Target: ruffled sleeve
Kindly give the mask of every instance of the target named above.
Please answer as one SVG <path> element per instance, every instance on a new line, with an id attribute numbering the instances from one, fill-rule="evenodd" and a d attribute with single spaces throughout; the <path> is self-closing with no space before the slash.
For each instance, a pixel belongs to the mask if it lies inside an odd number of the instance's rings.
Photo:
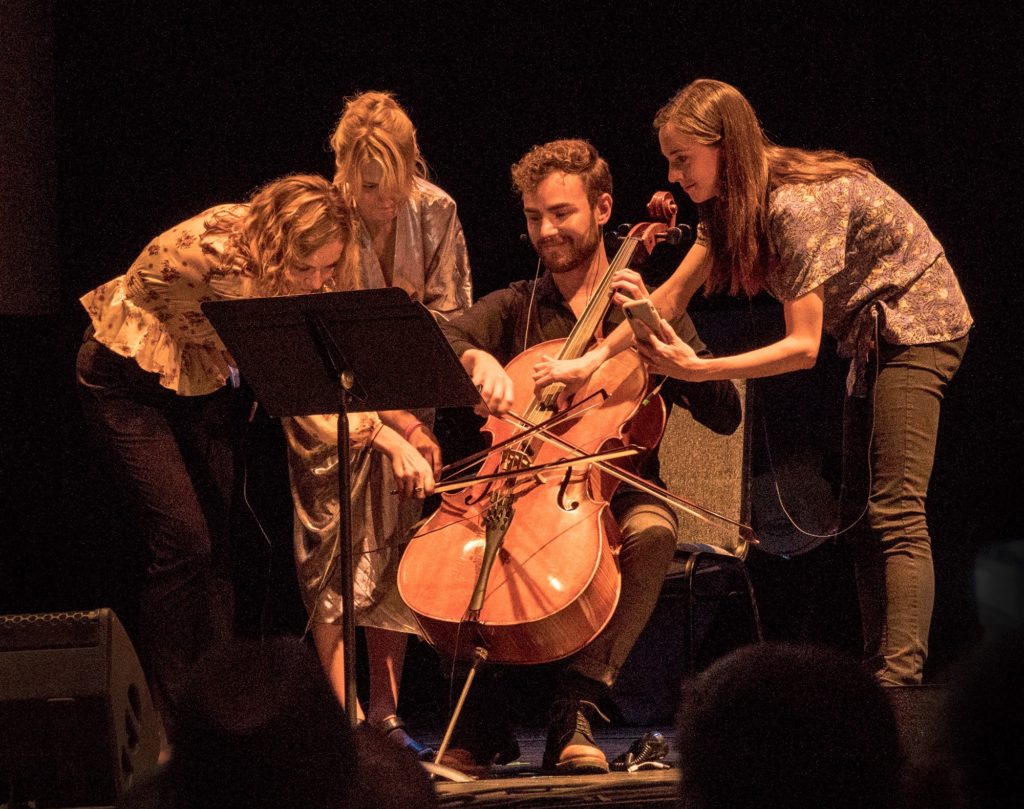
<path id="1" fill-rule="evenodd" d="M 81 302 L 92 320 L 97 340 L 115 352 L 134 359 L 144 370 L 159 374 L 162 385 L 182 395 L 200 395 L 212 392 L 223 386 L 229 375 L 230 355 L 199 306 L 206 301 L 239 296 L 246 281 L 239 270 L 224 266 L 222 237 L 212 237 L 207 233 L 205 223 L 223 207 L 209 210 L 161 234 L 146 247 L 127 272 L 83 296 Z"/>

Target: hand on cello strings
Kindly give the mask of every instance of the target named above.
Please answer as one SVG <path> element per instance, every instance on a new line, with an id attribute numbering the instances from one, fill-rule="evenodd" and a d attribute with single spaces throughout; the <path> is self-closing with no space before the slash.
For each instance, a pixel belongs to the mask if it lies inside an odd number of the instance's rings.
<path id="1" fill-rule="evenodd" d="M 601 364 L 592 352 L 573 359 L 560 359 L 545 355 L 542 361 L 535 366 L 533 378 L 537 393 L 548 385 L 558 382 L 566 384 L 566 392 L 570 394 L 586 383 Z M 618 270 L 613 274 L 610 285 L 612 303 L 620 307 L 631 301 L 643 300 L 649 297 L 649 293 L 641 275 L 636 271 L 627 267 Z"/>

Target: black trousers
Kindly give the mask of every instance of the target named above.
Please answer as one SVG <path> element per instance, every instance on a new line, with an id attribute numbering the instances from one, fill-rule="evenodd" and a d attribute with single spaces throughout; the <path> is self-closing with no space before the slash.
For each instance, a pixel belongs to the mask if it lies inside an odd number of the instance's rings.
<path id="1" fill-rule="evenodd" d="M 619 552 L 619 567 L 621 575 L 621 589 L 619 602 L 608 624 L 588 645 L 567 660 L 565 686 L 566 696 L 592 696 L 586 693 L 574 694 L 581 686 L 574 674 L 609 688 L 613 685 L 630 652 L 653 612 L 676 547 L 677 519 L 671 508 L 651 495 L 623 486 L 612 499 L 611 506 L 622 532 L 622 543 Z M 585 682 L 581 689 L 587 691 Z"/>
<path id="2" fill-rule="evenodd" d="M 850 536 L 855 553 L 857 586 L 863 630 L 865 667 L 884 685 L 920 685 L 927 656 L 935 587 L 930 535 L 926 517 L 926 499 L 935 456 L 941 404 L 946 388 L 957 370 L 967 348 L 968 336 L 953 341 L 905 346 L 883 343 L 869 374 L 872 387 L 867 398 L 847 397 L 844 410 L 843 525 L 852 523 L 863 510 L 865 518 Z"/>
<path id="3" fill-rule="evenodd" d="M 192 664 L 208 646 L 231 635 L 233 605 L 228 530 L 236 461 L 235 392 L 229 388 L 204 396 L 181 396 L 159 385 L 159 375 L 142 370 L 134 360 L 121 356 L 89 337 L 82 343 L 77 360 L 78 389 L 86 421 L 136 510 L 140 539 L 146 543 L 149 555 L 140 611 L 141 650 L 150 683 L 169 737 L 173 741 L 177 703 L 184 680 Z"/>

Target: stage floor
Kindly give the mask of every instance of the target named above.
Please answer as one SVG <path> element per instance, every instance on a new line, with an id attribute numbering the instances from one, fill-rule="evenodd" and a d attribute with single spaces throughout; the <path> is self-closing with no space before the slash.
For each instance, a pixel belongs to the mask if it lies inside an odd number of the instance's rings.
<path id="1" fill-rule="evenodd" d="M 517 761 L 493 769 L 489 775 L 469 781 L 457 783 L 438 776 L 434 782 L 441 806 L 537 806 L 584 807 L 674 806 L 678 795 L 678 777 L 671 727 L 615 727 L 595 730 L 596 740 L 610 761 L 628 749 L 636 739 L 651 731 L 661 732 L 668 743 L 667 769 L 646 769 L 631 773 L 613 772 L 602 775 L 563 776 L 543 774 L 540 768 L 545 742 L 545 732 L 543 727 L 517 731 L 521 752 Z M 440 745 L 442 730 L 435 733 L 419 732 L 418 739 L 435 747 Z"/>

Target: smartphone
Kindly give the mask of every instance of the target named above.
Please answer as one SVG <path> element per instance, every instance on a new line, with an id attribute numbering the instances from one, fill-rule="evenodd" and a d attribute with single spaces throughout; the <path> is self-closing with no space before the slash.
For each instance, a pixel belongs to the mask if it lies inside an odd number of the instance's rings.
<path id="1" fill-rule="evenodd" d="M 660 323 L 661 319 L 657 310 L 650 300 L 645 298 L 626 302 L 622 306 L 625 318 L 638 336 L 642 334 L 637 329 L 636 322 L 640 320 L 656 337 L 661 335 Z"/>

